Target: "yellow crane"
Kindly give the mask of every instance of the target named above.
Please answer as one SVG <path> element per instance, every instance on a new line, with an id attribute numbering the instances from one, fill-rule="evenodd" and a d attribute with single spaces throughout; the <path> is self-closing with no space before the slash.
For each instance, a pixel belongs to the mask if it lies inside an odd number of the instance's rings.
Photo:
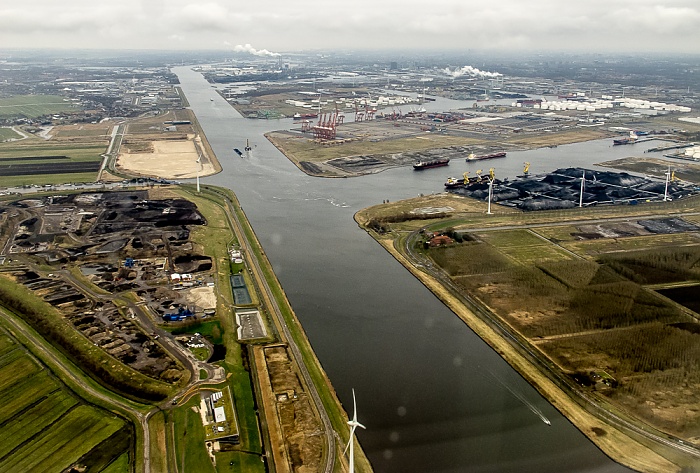
<path id="1" fill-rule="evenodd" d="M 468 185 L 469 183 L 469 173 L 468 171 L 463 174 L 464 181 L 464 185 Z"/>
<path id="2" fill-rule="evenodd" d="M 525 166 L 523 172 L 524 175 L 528 175 L 530 164 L 529 162 L 525 162 L 524 165 Z"/>
<path id="3" fill-rule="evenodd" d="M 477 170 L 475 174 L 476 174 L 476 180 L 477 182 L 481 182 L 482 178 L 481 173 L 482 175 L 482 170 L 480 169 L 478 170 Z"/>
<path id="4" fill-rule="evenodd" d="M 495 169 L 493 167 L 489 169 L 490 180 L 491 179 L 492 181 L 495 177 Z"/>

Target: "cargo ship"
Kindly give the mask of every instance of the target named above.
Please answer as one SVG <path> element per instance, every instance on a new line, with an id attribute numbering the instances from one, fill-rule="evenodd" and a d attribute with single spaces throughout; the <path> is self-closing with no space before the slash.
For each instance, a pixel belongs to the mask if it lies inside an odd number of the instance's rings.
<path id="1" fill-rule="evenodd" d="M 413 165 L 414 170 L 419 170 L 437 167 L 446 166 L 448 165 L 450 160 L 446 158 L 440 158 L 442 159 L 422 160 L 418 162 Z"/>
<path id="2" fill-rule="evenodd" d="M 317 118 L 318 116 L 317 114 L 311 113 L 302 114 L 298 113 L 295 113 L 292 118 L 295 120 L 308 119 L 313 118 Z"/>
<path id="3" fill-rule="evenodd" d="M 487 159 L 506 157 L 506 152 L 496 152 L 498 153 L 494 153 L 483 155 L 481 155 L 477 156 L 472 153 L 467 157 L 466 161 L 482 160 Z"/>

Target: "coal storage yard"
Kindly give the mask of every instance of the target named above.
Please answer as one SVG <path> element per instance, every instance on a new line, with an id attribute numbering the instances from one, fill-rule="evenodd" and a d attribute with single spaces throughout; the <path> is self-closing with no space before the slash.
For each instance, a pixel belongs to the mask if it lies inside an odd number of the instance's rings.
<path id="1" fill-rule="evenodd" d="M 527 176 L 520 176 L 513 180 L 495 180 L 493 184 L 492 202 L 525 210 L 546 210 L 570 208 L 578 206 L 636 204 L 650 201 L 675 200 L 700 193 L 700 187 L 692 184 L 669 181 L 667 190 L 665 181 L 616 172 L 598 171 L 581 168 L 561 168 L 547 174 Z M 489 184 L 487 179 L 471 180 L 467 184 L 445 186 L 449 192 L 482 200 L 488 200 Z"/>

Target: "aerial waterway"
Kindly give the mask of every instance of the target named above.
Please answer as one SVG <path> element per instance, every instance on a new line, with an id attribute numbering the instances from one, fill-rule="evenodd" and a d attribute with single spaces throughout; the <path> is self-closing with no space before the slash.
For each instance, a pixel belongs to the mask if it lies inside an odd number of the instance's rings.
<path id="1" fill-rule="evenodd" d="M 357 396 L 358 420 L 368 428 L 357 435 L 376 472 L 587 472 L 606 473 L 630 471 L 609 459 L 515 372 L 503 360 L 353 221 L 354 212 L 372 205 L 442 191 L 446 172 L 443 168 L 417 174 L 409 167 L 389 170 L 374 175 L 345 179 L 313 178 L 302 173 L 262 136 L 264 132 L 291 127 L 292 120 L 245 120 L 199 74 L 184 66 L 173 70 L 178 75 L 183 90 L 224 170 L 220 174 L 203 179 L 203 183 L 228 187 L 236 193 L 316 353 L 346 408 L 352 410 L 352 388 Z M 511 153 L 499 164 L 501 178 L 520 173 L 523 161 L 542 163 L 542 172 L 566 165 L 581 166 L 625 155 L 603 142 L 544 149 L 541 154 Z M 446 105 L 439 100 L 424 104 L 432 109 L 454 108 L 453 101 Z M 251 149 L 243 158 L 232 150 L 245 147 L 247 139 Z"/>

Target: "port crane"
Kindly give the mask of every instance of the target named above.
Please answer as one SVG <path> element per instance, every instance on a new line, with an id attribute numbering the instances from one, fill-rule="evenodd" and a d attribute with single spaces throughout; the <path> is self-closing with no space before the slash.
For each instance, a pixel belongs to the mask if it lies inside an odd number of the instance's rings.
<path id="1" fill-rule="evenodd" d="M 494 169 L 493 167 L 489 169 L 489 172 L 490 180 L 494 180 L 495 178 L 495 167 Z"/>
<path id="2" fill-rule="evenodd" d="M 475 172 L 476 178 L 476 182 L 481 182 L 482 180 L 482 172 L 484 172 L 480 169 Z"/>
<path id="3" fill-rule="evenodd" d="M 523 173 L 526 177 L 527 176 L 529 172 L 530 164 L 529 162 L 525 162 L 524 164 L 524 168 Z"/>
<path id="4" fill-rule="evenodd" d="M 468 185 L 469 183 L 469 176 L 470 172 L 468 171 L 463 174 L 464 181 L 464 185 Z"/>

